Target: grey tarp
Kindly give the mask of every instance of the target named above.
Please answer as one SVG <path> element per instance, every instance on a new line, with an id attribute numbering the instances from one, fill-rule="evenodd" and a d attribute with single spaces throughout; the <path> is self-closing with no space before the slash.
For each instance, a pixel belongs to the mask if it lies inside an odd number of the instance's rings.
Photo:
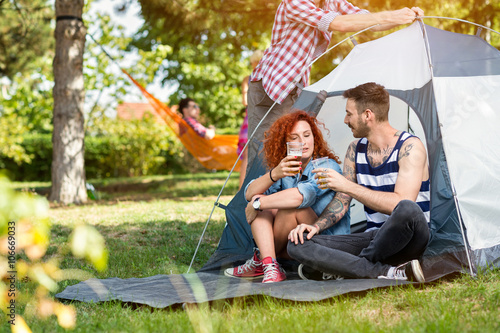
<path id="1" fill-rule="evenodd" d="M 137 278 L 121 279 L 117 278 L 99 279 L 91 279 L 69 287 L 56 296 L 61 299 L 89 302 L 97 302 L 117 300 L 131 303 L 142 304 L 157 308 L 163 308 L 188 303 L 197 303 L 221 300 L 253 295 L 266 295 L 277 298 L 295 301 L 319 301 L 346 293 L 359 292 L 375 288 L 381 288 L 390 286 L 412 284 L 408 282 L 399 282 L 387 280 L 377 280 L 369 279 L 330 281 L 317 281 L 287 280 L 279 283 L 267 284 L 228 277 L 211 273 L 197 273 L 195 274 L 171 275 L 159 275 L 143 278 Z"/>

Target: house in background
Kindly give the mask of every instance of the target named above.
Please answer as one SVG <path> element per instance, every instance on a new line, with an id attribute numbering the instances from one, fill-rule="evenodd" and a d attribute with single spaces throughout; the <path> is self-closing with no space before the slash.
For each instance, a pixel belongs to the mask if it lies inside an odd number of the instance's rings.
<path id="1" fill-rule="evenodd" d="M 163 119 L 155 112 L 153 107 L 148 103 L 122 103 L 117 106 L 117 118 L 122 119 L 128 120 L 135 119 L 142 119 L 147 114 L 154 118 L 156 122 L 160 123 L 164 123 Z"/>

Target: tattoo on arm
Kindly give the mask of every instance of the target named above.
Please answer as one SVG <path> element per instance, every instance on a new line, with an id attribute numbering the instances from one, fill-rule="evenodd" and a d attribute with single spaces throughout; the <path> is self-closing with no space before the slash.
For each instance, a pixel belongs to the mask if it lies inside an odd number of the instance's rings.
<path id="1" fill-rule="evenodd" d="M 402 151 L 400 153 L 399 160 L 400 160 L 405 157 L 409 156 L 410 152 L 414 146 L 414 144 L 412 143 L 408 143 L 408 144 L 403 147 L 402 146 Z"/>
<path id="2" fill-rule="evenodd" d="M 347 179 L 353 182 L 356 182 L 355 167 L 355 159 L 356 151 L 355 153 L 356 146 L 356 142 L 354 142 L 349 145 L 346 155 L 344 163 L 343 176 Z"/>
<path id="3" fill-rule="evenodd" d="M 322 213 L 315 224 L 319 227 L 320 231 L 327 229 L 339 222 L 346 213 L 350 203 L 351 197 L 345 194 L 341 193 L 337 193 L 334 198 Z"/>
<path id="4" fill-rule="evenodd" d="M 349 146 L 347 151 L 346 154 L 346 159 L 350 161 L 355 162 L 355 156 L 356 142 L 352 142 Z"/>

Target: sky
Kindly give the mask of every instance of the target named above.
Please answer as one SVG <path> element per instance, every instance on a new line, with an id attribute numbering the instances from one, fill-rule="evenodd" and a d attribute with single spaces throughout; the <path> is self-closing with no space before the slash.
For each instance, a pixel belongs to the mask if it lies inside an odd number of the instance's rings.
<path id="1" fill-rule="evenodd" d="M 140 13 L 141 8 L 137 1 L 132 1 L 125 12 L 118 13 L 113 9 L 124 2 L 121 0 L 97 0 L 92 3 L 88 13 L 98 12 L 108 15 L 112 21 L 125 27 L 125 31 L 128 36 L 133 36 L 143 24 L 144 20 L 141 18 Z M 157 80 L 148 85 L 146 88 L 150 93 L 157 97 L 162 96 L 159 99 L 163 101 L 167 97 L 174 92 L 175 88 L 169 87 L 162 87 L 161 82 L 161 78 L 157 78 Z M 130 93 L 125 96 L 124 101 L 133 103 L 142 102 L 147 102 L 138 89 L 135 86 L 129 87 Z M 119 65 L 127 66 L 127 61 L 134 61 L 131 57 L 127 56 L 128 59 L 116 59 Z M 115 65 L 114 68 L 110 68 L 109 70 L 122 76 L 124 80 L 128 80 Z M 90 33 L 94 33 L 94 31 L 89 31 Z"/>

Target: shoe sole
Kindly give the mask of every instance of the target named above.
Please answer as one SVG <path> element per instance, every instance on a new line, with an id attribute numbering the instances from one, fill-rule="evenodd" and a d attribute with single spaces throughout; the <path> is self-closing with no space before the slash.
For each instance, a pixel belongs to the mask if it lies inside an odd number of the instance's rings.
<path id="1" fill-rule="evenodd" d="M 412 270 L 416 280 L 421 283 L 425 282 L 425 278 L 420 264 L 418 260 L 412 260 L 411 263 Z"/>
<path id="2" fill-rule="evenodd" d="M 281 282 L 286 280 L 286 277 L 281 280 L 275 281 L 264 281 L 266 282 L 262 281 L 262 283 L 272 283 Z"/>
<path id="3" fill-rule="evenodd" d="M 302 273 L 303 268 L 303 264 L 300 264 L 298 268 L 298 273 L 299 277 L 303 280 L 307 280 L 308 281 L 309 279 L 303 275 L 303 271 Z"/>
<path id="4" fill-rule="evenodd" d="M 264 275 L 264 273 L 260 274 L 261 275 L 251 276 L 239 276 L 233 275 L 229 273 L 226 271 L 224 271 L 224 275 L 230 277 L 242 279 L 251 280 L 262 279 Z"/>

